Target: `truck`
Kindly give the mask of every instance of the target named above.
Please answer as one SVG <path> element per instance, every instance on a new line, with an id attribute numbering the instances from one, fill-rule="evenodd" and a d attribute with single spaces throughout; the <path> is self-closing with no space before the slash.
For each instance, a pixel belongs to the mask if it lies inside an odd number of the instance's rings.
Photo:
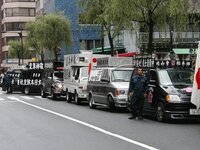
<path id="1" fill-rule="evenodd" d="M 96 65 L 96 62 L 97 58 L 106 57 L 111 57 L 107 55 L 100 55 L 89 53 L 81 53 L 79 54 L 73 54 L 65 55 L 64 58 L 64 88 L 67 102 L 75 101 L 76 104 L 81 104 L 81 101 L 86 101 L 87 96 L 87 92 L 88 74 L 90 73 L 91 67 Z"/>

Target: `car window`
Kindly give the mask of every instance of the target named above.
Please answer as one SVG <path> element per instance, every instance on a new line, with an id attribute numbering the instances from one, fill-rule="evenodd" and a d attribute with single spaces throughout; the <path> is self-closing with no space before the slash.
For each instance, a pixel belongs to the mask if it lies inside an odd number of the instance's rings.
<path id="1" fill-rule="evenodd" d="M 131 77 L 132 71 L 133 70 L 113 70 L 112 73 L 112 81 L 115 82 L 129 82 Z"/>

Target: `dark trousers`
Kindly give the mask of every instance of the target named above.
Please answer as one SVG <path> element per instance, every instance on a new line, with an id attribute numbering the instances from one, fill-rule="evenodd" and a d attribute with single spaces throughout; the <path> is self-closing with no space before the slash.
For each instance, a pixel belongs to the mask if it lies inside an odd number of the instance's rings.
<path id="1" fill-rule="evenodd" d="M 135 95 L 137 96 L 132 96 L 131 101 L 131 105 L 130 103 L 131 107 L 131 114 L 134 116 L 141 116 L 142 114 L 143 109 L 144 101 L 145 100 L 144 95 Z"/>

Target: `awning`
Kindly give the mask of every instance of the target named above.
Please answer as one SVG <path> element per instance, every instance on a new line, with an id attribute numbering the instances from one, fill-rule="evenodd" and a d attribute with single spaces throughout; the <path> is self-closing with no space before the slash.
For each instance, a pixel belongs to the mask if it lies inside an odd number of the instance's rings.
<path id="1" fill-rule="evenodd" d="M 114 56 L 123 57 L 132 57 L 137 54 L 135 53 L 137 52 L 129 52 L 125 53 L 122 53 Z"/>
<path id="2" fill-rule="evenodd" d="M 184 48 L 174 48 L 173 51 L 175 54 L 185 54 L 186 55 L 191 54 L 195 54 L 196 53 L 196 49 Z"/>

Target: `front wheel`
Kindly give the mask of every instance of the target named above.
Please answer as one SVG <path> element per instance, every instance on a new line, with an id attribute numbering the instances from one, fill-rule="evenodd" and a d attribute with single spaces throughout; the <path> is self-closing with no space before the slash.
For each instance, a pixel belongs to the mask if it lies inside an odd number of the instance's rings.
<path id="1" fill-rule="evenodd" d="M 161 102 L 159 103 L 158 104 L 156 111 L 156 116 L 158 121 L 163 122 L 165 120 L 164 115 L 164 107 L 162 103 Z"/>
<path id="2" fill-rule="evenodd" d="M 94 99 L 92 95 L 90 93 L 89 98 L 89 106 L 91 109 L 95 109 L 96 107 L 96 105 L 94 105 Z"/>
<path id="3" fill-rule="evenodd" d="M 113 98 L 110 96 L 109 96 L 107 101 L 107 105 L 109 109 L 111 112 L 115 112 L 116 110 L 116 109 Z"/>
<path id="4" fill-rule="evenodd" d="M 54 92 L 53 87 L 51 90 L 51 99 L 56 100 L 56 94 Z"/>
<path id="5" fill-rule="evenodd" d="M 74 96 L 74 100 L 77 105 L 80 105 L 81 103 L 80 98 L 79 100 L 78 95 L 75 91 Z"/>

